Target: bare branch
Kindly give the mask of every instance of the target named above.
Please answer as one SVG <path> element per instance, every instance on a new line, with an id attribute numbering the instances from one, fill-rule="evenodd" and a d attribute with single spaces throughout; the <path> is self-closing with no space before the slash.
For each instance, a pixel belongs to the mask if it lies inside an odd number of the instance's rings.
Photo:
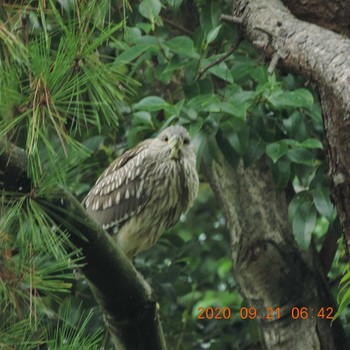
<path id="1" fill-rule="evenodd" d="M 238 24 L 242 24 L 242 19 L 238 17 L 230 15 L 225 14 L 221 14 L 220 16 L 220 20 L 224 20 L 230 22 L 232 22 Z"/>
<path id="2" fill-rule="evenodd" d="M 236 50 L 239 45 L 241 41 L 241 35 L 239 35 L 236 41 L 231 47 L 229 51 L 223 55 L 218 59 L 213 62 L 212 62 L 205 67 L 200 70 L 195 79 L 195 81 L 197 81 L 202 77 L 204 73 L 214 66 L 219 64 L 225 60 L 228 57 Z"/>
<path id="3" fill-rule="evenodd" d="M 271 74 L 273 73 L 276 67 L 280 57 L 278 54 L 279 53 L 275 53 L 272 58 L 270 64 L 268 68 L 268 73 Z"/>

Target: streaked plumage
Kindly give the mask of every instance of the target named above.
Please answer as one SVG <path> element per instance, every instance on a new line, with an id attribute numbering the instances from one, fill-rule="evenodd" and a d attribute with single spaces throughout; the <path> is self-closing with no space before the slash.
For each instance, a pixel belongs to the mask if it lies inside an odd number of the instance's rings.
<path id="1" fill-rule="evenodd" d="M 198 177 L 195 165 L 196 159 L 194 151 L 190 143 L 190 137 L 186 129 L 179 125 L 169 127 L 153 139 L 147 139 L 125 153 L 114 161 L 101 175 L 82 203 L 89 215 L 105 229 L 116 237 L 117 242 L 130 258 L 136 254 L 152 246 L 166 229 L 174 225 L 179 219 L 182 213 L 187 212 L 192 205 L 197 195 L 198 189 Z"/>

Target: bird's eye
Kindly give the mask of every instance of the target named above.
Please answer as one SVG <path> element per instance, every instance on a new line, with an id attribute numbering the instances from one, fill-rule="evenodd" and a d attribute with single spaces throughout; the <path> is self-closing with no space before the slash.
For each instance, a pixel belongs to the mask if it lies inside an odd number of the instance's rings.
<path id="1" fill-rule="evenodd" d="M 183 142 L 185 145 L 188 145 L 190 142 L 189 138 L 185 138 Z"/>
<path id="2" fill-rule="evenodd" d="M 168 136 L 164 136 L 163 139 L 164 142 L 168 142 L 169 139 Z"/>

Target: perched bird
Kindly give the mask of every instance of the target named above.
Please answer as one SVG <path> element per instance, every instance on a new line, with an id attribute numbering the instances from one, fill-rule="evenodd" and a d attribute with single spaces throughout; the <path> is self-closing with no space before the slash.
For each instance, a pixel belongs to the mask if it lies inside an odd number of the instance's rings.
<path id="1" fill-rule="evenodd" d="M 155 138 L 145 140 L 119 157 L 105 170 L 82 202 L 88 214 L 107 231 L 112 234 L 126 255 L 131 258 L 138 253 L 151 247 L 165 230 L 176 224 L 182 213 L 186 213 L 192 205 L 197 195 L 199 182 L 196 170 L 196 157 L 190 141 L 190 135 L 184 127 L 177 125 L 168 127 Z"/>

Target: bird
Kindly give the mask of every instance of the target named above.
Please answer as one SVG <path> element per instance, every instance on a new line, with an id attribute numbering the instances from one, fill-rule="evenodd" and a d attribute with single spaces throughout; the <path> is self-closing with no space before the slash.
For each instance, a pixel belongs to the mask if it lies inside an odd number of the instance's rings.
<path id="1" fill-rule="evenodd" d="M 137 254 L 153 246 L 163 232 L 176 224 L 182 214 L 186 213 L 192 206 L 198 194 L 199 181 L 196 169 L 196 155 L 191 143 L 190 135 L 184 127 L 179 125 L 175 125 L 165 128 L 156 138 L 143 140 L 133 148 L 128 150 L 110 164 L 101 175 L 83 200 L 82 204 L 89 216 L 111 234 L 128 258 L 132 259 Z"/>

